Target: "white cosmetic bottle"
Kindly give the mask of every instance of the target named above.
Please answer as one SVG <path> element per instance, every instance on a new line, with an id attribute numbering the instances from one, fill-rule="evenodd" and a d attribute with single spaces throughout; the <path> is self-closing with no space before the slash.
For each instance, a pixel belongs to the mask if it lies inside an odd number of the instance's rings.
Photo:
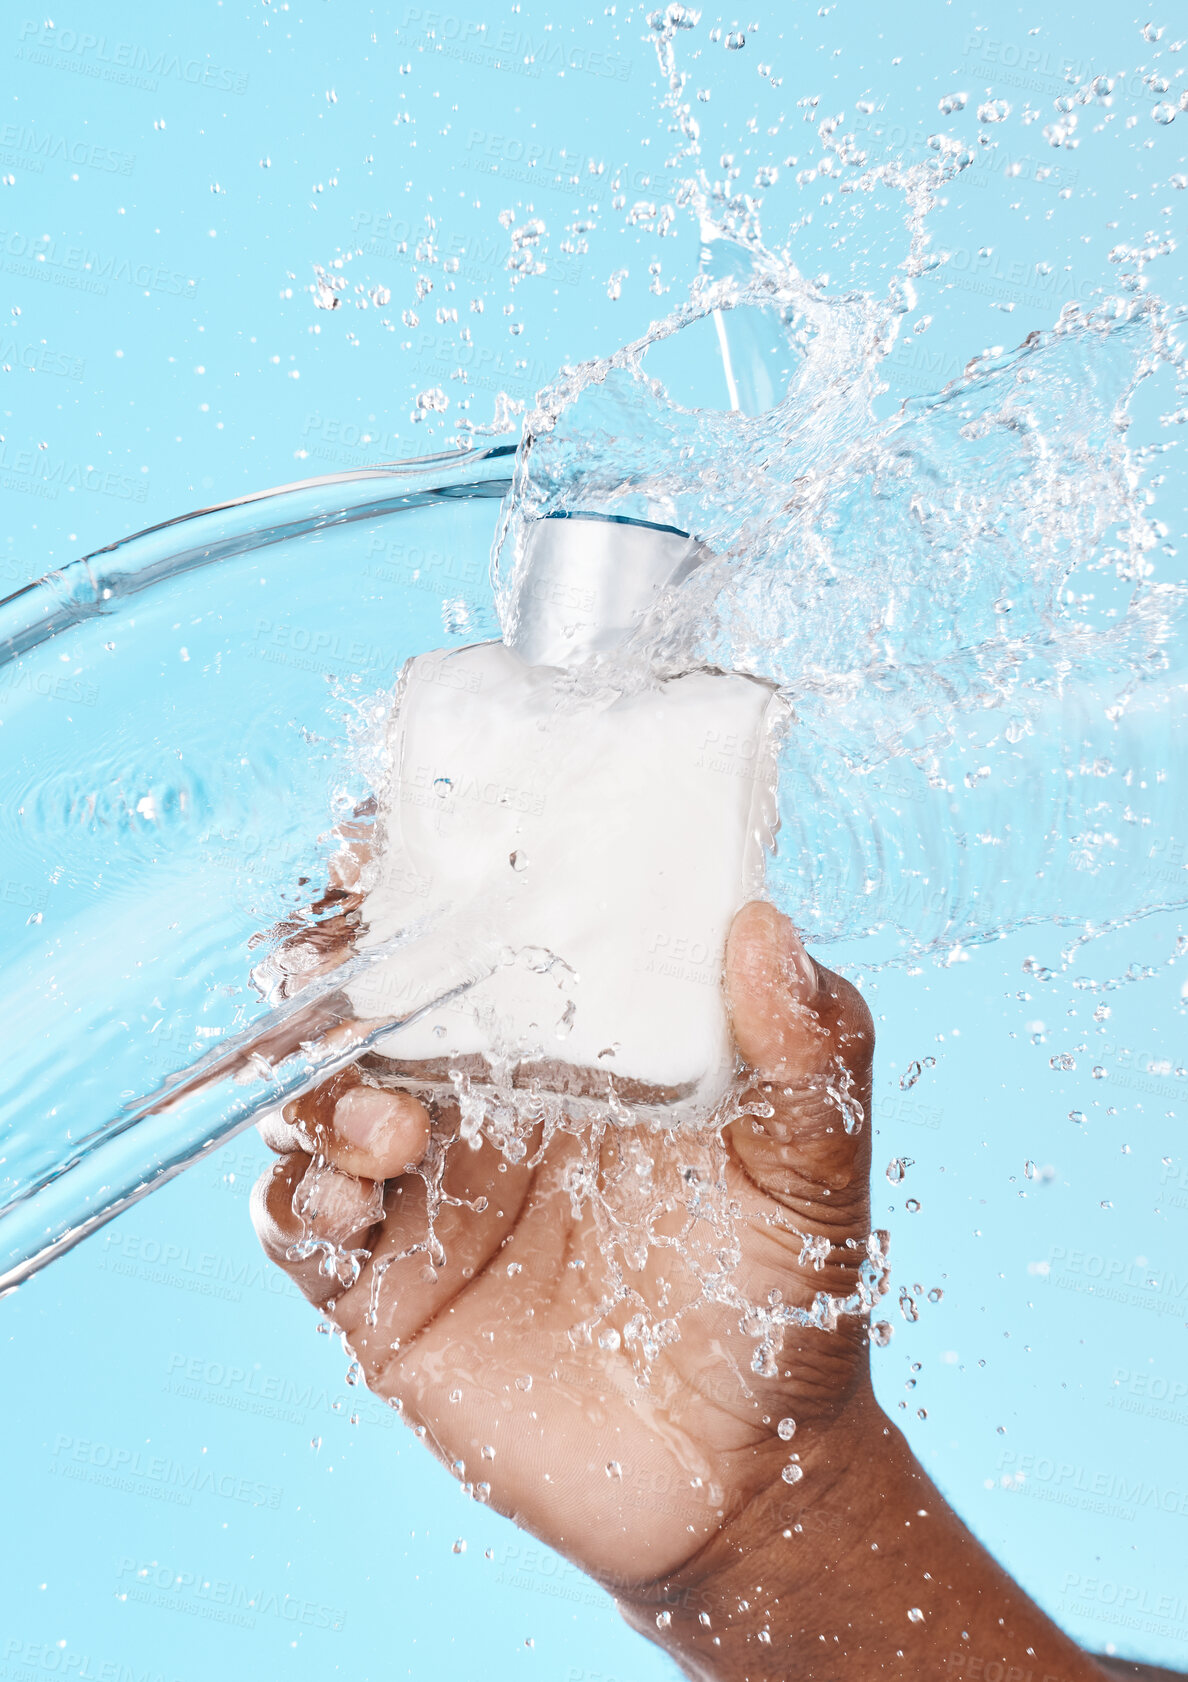
<path id="1" fill-rule="evenodd" d="M 734 912 L 760 891 L 776 823 L 775 764 L 785 705 L 766 681 L 707 668 L 666 676 L 623 663 L 621 652 L 665 591 L 680 582 L 707 554 L 694 540 L 670 527 L 597 514 L 548 517 L 529 525 L 507 640 L 417 656 L 403 670 L 388 727 L 388 780 L 378 802 L 378 854 L 363 898 L 361 950 L 409 930 L 409 946 L 349 989 L 360 1017 L 399 1016 L 447 990 L 467 948 L 488 953 L 489 974 L 447 1003 L 422 1011 L 373 1045 L 388 1074 L 413 1088 L 448 1091 L 459 1081 L 559 1093 L 578 1103 L 604 1105 L 612 1092 L 640 1119 L 668 1126 L 706 1120 L 731 1083 L 735 1064 L 722 987 L 725 940 Z"/>

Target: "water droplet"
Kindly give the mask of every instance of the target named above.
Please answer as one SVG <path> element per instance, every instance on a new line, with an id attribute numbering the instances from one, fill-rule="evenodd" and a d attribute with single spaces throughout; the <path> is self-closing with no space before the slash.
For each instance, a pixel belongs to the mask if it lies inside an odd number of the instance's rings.
<path id="1" fill-rule="evenodd" d="M 621 1338 L 619 1332 L 613 1328 L 607 1328 L 599 1333 L 597 1341 L 600 1348 L 607 1351 L 619 1350 L 621 1344 Z"/>
<path id="2" fill-rule="evenodd" d="M 919 1212 L 921 1207 L 920 1201 L 914 1198 L 910 1198 L 905 1202 L 905 1207 L 908 1212 Z"/>
<path id="3" fill-rule="evenodd" d="M 310 1441 L 310 1447 L 315 1452 L 319 1452 L 323 1441 L 322 1436 L 314 1436 Z"/>
<path id="4" fill-rule="evenodd" d="M 485 1460 L 494 1460 L 496 1452 L 494 1446 L 488 1444 L 481 1447 L 480 1454 L 481 1458 Z"/>
<path id="5" fill-rule="evenodd" d="M 452 1552 L 456 1555 L 464 1554 L 467 1550 L 467 1544 L 465 1538 L 459 1538 L 453 1543 Z"/>
<path id="6" fill-rule="evenodd" d="M 1176 117 L 1176 107 L 1169 102 L 1161 101 L 1154 106 L 1151 114 L 1155 122 L 1164 126 L 1169 125 Z"/>
<path id="7" fill-rule="evenodd" d="M 939 1303 L 943 1298 L 943 1289 L 939 1287 L 934 1287 L 928 1291 L 928 1301 L 933 1304 Z"/>
<path id="8" fill-rule="evenodd" d="M 1010 103 L 1003 99 L 996 99 L 981 104 L 976 111 L 979 122 L 986 124 L 996 124 L 1005 121 L 1011 112 Z"/>
<path id="9" fill-rule="evenodd" d="M 791 1485 L 800 1481 L 804 1475 L 802 1467 L 797 1462 L 791 1462 L 783 1467 L 781 1474 L 782 1480 Z"/>
<path id="10" fill-rule="evenodd" d="M 774 1351 L 769 1344 L 761 1344 L 756 1350 L 751 1362 L 752 1371 L 757 1375 L 766 1378 L 775 1378 L 779 1376 L 779 1368 Z"/>
<path id="11" fill-rule="evenodd" d="M 1060 1053 L 1049 1059 L 1050 1067 L 1054 1070 L 1066 1072 L 1075 1070 L 1077 1065 L 1071 1054 L 1067 1053 Z"/>
<path id="12" fill-rule="evenodd" d="M 1108 1072 L 1102 1065 L 1095 1065 L 1092 1069 L 1092 1077 L 1096 1080 L 1100 1080 L 1108 1078 Z"/>
<path id="13" fill-rule="evenodd" d="M 1077 1124 L 1083 1124 L 1086 1120 L 1086 1115 L 1082 1110 L 1074 1109 L 1069 1111 L 1069 1120 Z"/>
<path id="14" fill-rule="evenodd" d="M 517 1389 L 524 1393 L 526 1393 L 531 1390 L 533 1382 L 532 1375 L 523 1375 L 515 1378 L 515 1385 Z"/>
<path id="15" fill-rule="evenodd" d="M 620 1463 L 614 1460 L 610 1460 L 606 1465 L 605 1469 L 607 1477 L 613 1480 L 621 1480 L 622 1474 Z"/>
<path id="16" fill-rule="evenodd" d="M 935 1067 L 936 1059 L 932 1055 L 920 1060 L 913 1060 L 900 1078 L 899 1087 L 904 1091 L 911 1089 L 917 1083 L 925 1069 Z"/>
<path id="17" fill-rule="evenodd" d="M 658 1613 L 655 1620 L 657 1628 L 663 1630 L 669 1628 L 671 1624 L 671 1613 L 665 1610 Z"/>
<path id="18" fill-rule="evenodd" d="M 896 1157 L 891 1160 L 886 1169 L 886 1179 L 892 1184 L 899 1184 L 904 1180 L 907 1168 L 910 1164 L 910 1159 Z"/>
<path id="19" fill-rule="evenodd" d="M 947 115 L 964 108 L 968 100 L 968 92 L 958 92 L 943 95 L 938 103 L 938 108 L 942 114 Z"/>
<path id="20" fill-rule="evenodd" d="M 526 853 L 521 850 L 515 850 L 509 856 L 509 861 L 514 871 L 521 873 L 527 869 L 529 860 Z"/>
<path id="21" fill-rule="evenodd" d="M 893 1328 L 890 1322 L 883 1320 L 872 1324 L 870 1332 L 871 1342 L 877 1347 L 884 1347 L 888 1345 L 893 1335 Z"/>
<path id="22" fill-rule="evenodd" d="M 919 1317 L 917 1304 L 906 1287 L 901 1287 L 898 1300 L 901 1313 L 905 1320 L 912 1323 L 916 1322 Z"/>
<path id="23" fill-rule="evenodd" d="M 746 38 L 744 31 L 736 30 L 728 33 L 726 37 L 725 44 L 728 50 L 736 51 L 741 49 L 745 46 Z"/>
<path id="24" fill-rule="evenodd" d="M 919 1607 L 913 1607 L 908 1610 L 907 1616 L 911 1622 L 918 1623 L 924 1621 L 924 1613 Z"/>

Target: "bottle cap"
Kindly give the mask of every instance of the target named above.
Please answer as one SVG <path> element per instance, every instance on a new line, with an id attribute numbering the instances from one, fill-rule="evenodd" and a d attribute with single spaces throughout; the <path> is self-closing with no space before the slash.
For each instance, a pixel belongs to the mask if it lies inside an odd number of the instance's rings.
<path id="1" fill-rule="evenodd" d="M 678 528 L 620 516 L 578 511 L 547 516 L 529 524 L 512 605 L 511 628 L 504 641 L 529 665 L 568 666 L 611 651 L 625 642 L 644 620 L 661 593 L 684 579 L 710 552 L 692 536 Z"/>

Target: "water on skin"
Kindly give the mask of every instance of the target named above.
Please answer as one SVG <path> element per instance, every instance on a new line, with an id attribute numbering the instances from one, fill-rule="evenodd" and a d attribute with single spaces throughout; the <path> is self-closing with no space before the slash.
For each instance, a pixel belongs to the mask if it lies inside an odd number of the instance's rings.
<path id="1" fill-rule="evenodd" d="M 928 228 L 936 198 L 975 161 L 970 148 L 941 134 L 926 160 L 870 162 L 839 120 L 820 118 L 804 157 L 836 186 L 837 214 L 857 225 L 873 206 L 894 207 L 904 232 L 881 287 L 812 280 L 764 228 L 757 197 L 711 178 L 703 163 L 692 86 L 680 58 L 695 15 L 675 4 L 655 15 L 655 41 L 674 141 L 671 200 L 656 219 L 693 218 L 706 255 L 686 298 L 633 343 L 557 376 L 530 410 L 492 562 L 506 631 L 527 520 L 583 506 L 663 520 L 695 533 L 717 557 L 672 593 L 601 682 L 648 683 L 652 674 L 709 664 L 776 682 L 794 711 L 779 772 L 781 831 L 768 889 L 817 947 L 861 939 L 867 965 L 990 937 L 1019 923 L 1053 917 L 1097 929 L 1185 900 L 1183 873 L 1166 866 L 1183 838 L 1169 801 L 1184 760 L 1184 673 L 1172 654 L 1183 618 L 1183 592 L 1159 577 L 1162 534 L 1149 496 L 1157 452 L 1131 444 L 1128 429 L 1143 382 L 1180 371 L 1176 314 L 1145 288 L 1144 267 L 1159 251 L 1123 253 L 1132 276 L 1091 308 L 1072 308 L 1017 348 L 975 356 L 956 383 L 887 417 L 880 409 L 886 359 L 913 323 L 918 279 L 942 265 Z M 829 1329 L 842 1311 L 868 1313 L 886 1282 L 886 1236 L 874 1233 L 852 1301 L 819 1295 L 810 1311 L 746 1301 L 733 1279 L 738 1246 L 718 1142 L 701 1140 L 696 1170 L 658 1182 L 626 1173 L 608 1186 L 598 1169 L 607 1132 L 627 1133 L 633 1118 L 620 1102 L 577 1122 L 556 1098 L 514 1090 L 458 1091 L 466 1135 L 484 1134 L 512 1161 L 523 1160 L 530 1132 L 572 1133 L 581 1148 L 570 1186 L 576 1209 L 591 1208 L 609 1284 L 593 1324 L 574 1330 L 646 1371 L 657 1351 L 680 1334 L 680 1314 L 658 1319 L 631 1283 L 667 1206 L 709 1235 L 686 1253 L 706 1295 L 731 1303 L 754 1345 L 753 1372 L 770 1374 L 789 1320 Z M 735 411 L 685 408 L 652 373 L 656 351 L 712 323 L 729 360 Z M 190 766 L 151 790 L 154 826 L 204 806 L 209 791 Z M 448 1148 L 436 1138 L 422 1167 L 431 1220 L 417 1251 L 429 1273 L 445 1259 L 433 1230 Z M 126 867 L 157 841 L 139 800 L 87 815 L 127 831 Z M 33 817 L 52 831 L 77 809 L 76 781 L 64 774 L 41 787 Z M 310 1238 L 307 1249 L 345 1284 L 365 1259 Z M 520 272 L 540 272 L 539 225 L 529 221 L 511 235 Z M 378 708 L 359 756 L 374 787 L 383 777 Z M 492 426 L 503 433 L 518 406 L 501 396 Z M 976 114 L 992 130 L 1011 115 L 996 102 Z M 886 1344 L 893 1330 L 887 1318 L 871 1325 L 872 1342 Z M 464 605 L 447 604 L 450 630 L 465 628 Z M 912 1164 L 897 1157 L 885 1172 L 898 1185 Z M 434 387 L 417 404 L 437 413 L 443 394 Z M 910 1322 L 919 1310 L 905 1287 L 899 1311 Z M 333 307 L 337 290 L 323 277 L 321 308 Z M 747 57 L 739 30 L 725 45 Z M 807 1260 L 821 1241 L 802 1233 Z"/>
<path id="2" fill-rule="evenodd" d="M 791 249 L 767 244 L 755 199 L 709 179 L 679 50 L 697 15 L 675 4 L 653 18 L 677 179 L 667 214 L 696 219 L 704 260 L 684 302 L 614 354 L 561 370 L 530 411 L 491 561 L 503 631 L 514 632 L 517 577 L 531 520 L 590 507 L 691 530 L 715 556 L 667 595 L 624 652 L 590 669 L 590 682 L 630 687 L 704 664 L 775 681 L 794 710 L 779 769 L 780 841 L 767 884 L 814 944 L 864 941 L 863 964 L 899 961 L 1050 918 L 1095 931 L 1186 901 L 1188 879 L 1162 864 L 1182 838 L 1172 795 L 1185 754 L 1185 673 L 1169 653 L 1184 622 L 1186 591 L 1159 578 L 1160 532 L 1148 486 L 1157 453 L 1128 439 L 1137 392 L 1164 367 L 1181 374 L 1176 313 L 1145 289 L 1143 252 L 1117 296 L 1065 311 L 1015 349 L 976 355 L 951 387 L 882 415 L 883 365 L 916 307 L 915 282 L 943 261 L 932 248 L 928 217 L 939 193 L 975 161 L 961 143 L 938 135 L 929 160 L 872 164 L 833 118 L 816 125 L 817 162 L 860 220 L 867 200 L 899 202 L 904 230 L 898 263 L 881 291 L 824 284 L 800 273 Z M 886 1283 L 885 1235 L 873 1235 L 860 1289 L 847 1304 L 821 1295 L 810 1313 L 743 1301 L 731 1279 L 737 1241 L 716 1160 L 689 1184 L 684 1206 L 712 1223 L 720 1244 L 703 1292 L 737 1304 L 758 1375 L 770 1375 L 790 1317 L 830 1328 L 841 1311 L 869 1312 Z M 647 1251 L 662 1202 L 651 1183 L 609 1190 L 592 1171 L 573 1178 L 575 1205 L 595 1208 L 612 1281 L 602 1312 L 634 1300 L 627 1344 L 642 1369 L 680 1326 L 650 1316 L 619 1260 L 625 1221 Z M 728 363 L 734 410 L 683 407 L 651 372 L 649 352 L 713 319 Z M 575 1125 L 556 1100 L 497 1086 L 462 1094 L 467 1123 L 521 1158 L 526 1128 L 545 1120 L 545 1140 Z M 604 1133 L 633 1120 L 621 1103 L 586 1130 L 587 1165 Z M 999 125 L 1011 114 L 1001 101 L 977 110 L 979 123 Z M 435 1156 L 425 1169 L 431 1209 L 442 1166 Z M 933 1061 L 913 1064 L 900 1085 L 913 1086 Z M 919 1311 L 905 1287 L 898 1304 L 907 1321 Z M 895 1158 L 886 1178 L 901 1182 L 910 1162 Z"/>

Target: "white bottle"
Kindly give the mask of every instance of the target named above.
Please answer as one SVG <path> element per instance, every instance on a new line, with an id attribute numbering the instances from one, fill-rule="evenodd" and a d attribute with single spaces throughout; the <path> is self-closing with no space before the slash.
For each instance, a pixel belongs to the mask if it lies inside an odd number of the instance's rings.
<path id="1" fill-rule="evenodd" d="M 706 554 L 694 540 L 672 528 L 593 514 L 544 518 L 530 526 L 507 640 L 417 656 L 403 670 L 389 727 L 389 781 L 379 801 L 379 857 L 364 898 L 362 950 L 406 931 L 427 931 L 349 991 L 361 1017 L 399 1016 L 445 991 L 465 968 L 467 951 L 488 953 L 486 978 L 375 1042 L 375 1050 L 409 1086 L 449 1089 L 461 1075 L 603 1103 L 612 1091 L 641 1118 L 668 1125 L 707 1118 L 731 1082 L 735 1062 L 722 991 L 725 940 L 734 912 L 760 891 L 776 822 L 775 759 L 786 707 L 766 681 L 706 668 L 667 678 L 646 671 L 625 685 L 605 660 L 628 641 L 664 590 L 679 582 Z"/>

